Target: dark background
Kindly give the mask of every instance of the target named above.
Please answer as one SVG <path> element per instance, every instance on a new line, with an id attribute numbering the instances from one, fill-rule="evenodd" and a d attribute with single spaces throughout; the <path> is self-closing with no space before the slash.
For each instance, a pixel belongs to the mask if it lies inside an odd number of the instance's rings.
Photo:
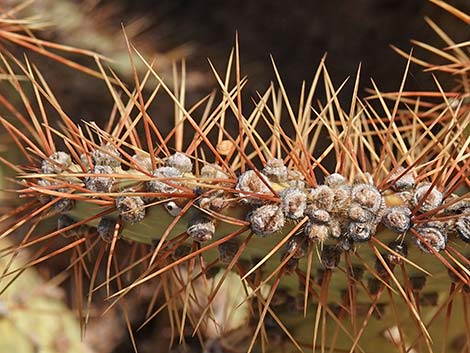
<path id="1" fill-rule="evenodd" d="M 349 101 L 358 65 L 362 64 L 360 96 L 366 96 L 365 89 L 371 87 L 371 76 L 382 91 L 398 91 L 407 60 L 390 49 L 390 43 L 408 52 L 413 48 L 409 39 L 417 39 L 440 48 L 447 46 L 424 21 L 425 15 L 433 20 L 457 42 L 468 39 L 466 25 L 442 9 L 425 0 L 339 0 L 309 1 L 293 0 L 287 1 L 259 0 L 255 1 L 219 0 L 196 1 L 192 0 L 85 0 L 73 2 L 83 6 L 86 20 L 75 29 L 50 32 L 48 39 L 94 50 L 114 58 L 119 57 L 125 66 L 129 66 L 121 24 L 130 29 L 137 22 L 145 22 L 143 29 L 131 40 L 149 61 L 156 52 L 157 63 L 166 62 L 158 71 L 171 83 L 170 54 L 182 47 L 189 48 L 186 59 L 188 75 L 187 106 L 191 105 L 217 87 L 208 63 L 208 57 L 220 73 L 224 73 L 229 54 L 235 43 L 235 32 L 239 32 L 242 74 L 247 76 L 249 81 L 244 96 L 247 101 L 258 92 L 263 92 L 275 78 L 269 55 L 273 56 L 294 107 L 304 79 L 308 86 L 323 55 L 327 54 L 326 64 L 335 86 L 339 86 L 348 76 L 353 76 L 339 98 L 346 105 Z M 78 119 L 85 118 L 98 121 L 108 118 L 112 102 L 105 85 L 97 80 L 86 80 L 72 71 L 59 68 L 45 74 L 65 109 Z M 414 64 L 410 67 L 405 90 L 437 90 L 431 74 L 422 72 L 422 68 Z M 414 48 L 414 56 L 437 63 L 443 62 L 423 49 Z M 158 104 L 158 115 L 173 114 L 173 103 L 167 102 Z M 453 77 L 438 74 L 438 79 L 446 90 L 454 87 Z M 464 0 L 447 1 L 465 12 L 470 12 L 470 5 Z M 132 86 L 132 74 L 117 71 Z M 91 38 L 103 35 L 106 40 L 97 45 Z M 46 12 L 51 9 L 45 6 L 41 10 Z"/>
<path id="2" fill-rule="evenodd" d="M 154 21 L 156 31 L 161 31 L 155 38 L 155 44 L 164 49 L 187 42 L 195 44 L 197 48 L 189 66 L 207 70 L 206 56 L 222 67 L 234 42 L 235 32 L 239 32 L 243 71 L 250 77 L 250 88 L 262 90 L 273 77 L 269 54 L 273 55 L 286 85 L 289 90 L 299 90 L 302 80 L 310 80 L 322 54 L 328 53 L 327 65 L 335 82 L 340 82 L 348 76 L 355 74 L 359 63 L 363 65 L 363 80 L 368 85 L 370 76 L 385 90 L 397 90 L 406 61 L 392 51 L 388 44 L 396 45 L 408 52 L 411 47 L 409 40 L 413 38 L 442 47 L 442 43 L 424 21 L 424 16 L 430 17 L 457 40 L 466 38 L 465 26 L 443 10 L 425 0 L 350 0 L 306 1 L 296 0 L 284 1 L 262 0 L 253 1 L 221 0 L 196 1 L 192 0 L 137 1 L 123 0 L 124 14 L 145 14 Z M 429 89 L 434 87 L 428 75 L 420 75 L 420 68 L 413 66 L 409 82 L 412 89 Z M 462 10 L 468 10 L 469 4 L 463 0 L 448 1 Z M 418 50 L 415 55 L 422 55 L 423 51 Z"/>

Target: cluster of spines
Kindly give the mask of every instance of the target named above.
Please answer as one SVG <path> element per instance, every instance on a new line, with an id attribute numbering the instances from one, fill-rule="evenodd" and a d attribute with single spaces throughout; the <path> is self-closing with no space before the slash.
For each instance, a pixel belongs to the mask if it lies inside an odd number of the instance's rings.
<path id="1" fill-rule="evenodd" d="M 131 157 L 147 169 L 153 177 L 134 187 L 117 190 L 123 195 L 115 197 L 115 206 L 122 222 L 131 224 L 144 221 L 147 206 L 156 200 L 165 201 L 165 197 L 136 196 L 132 193 L 178 195 L 180 188 L 191 187 L 194 195 L 198 195 L 187 225 L 187 234 L 197 242 L 210 241 L 216 232 L 218 220 L 206 210 L 219 212 L 230 207 L 248 207 L 246 218 L 254 235 L 266 237 L 281 231 L 288 224 L 305 220 L 303 230 L 290 240 L 286 248 L 287 253 L 293 253 L 294 259 L 304 257 L 310 242 L 336 241 L 336 245 L 323 247 L 325 268 L 331 267 L 337 260 L 327 261 L 328 258 L 336 258 L 341 251 L 353 248 L 355 244 L 369 241 L 381 229 L 385 227 L 404 237 L 411 228 L 416 244 L 423 252 L 432 253 L 445 249 L 450 232 L 465 242 L 470 242 L 470 204 L 464 200 L 453 202 L 451 198 L 447 200 L 448 208 L 444 204 L 444 195 L 432 183 L 424 182 L 416 184 L 415 179 L 410 172 L 400 167 L 390 177 L 391 185 L 388 191 L 378 189 L 367 174 L 349 183 L 344 176 L 335 173 L 325 177 L 324 184 L 309 188 L 298 171 L 286 167 L 281 159 L 269 160 L 262 170 L 247 170 L 239 176 L 231 192 L 226 191 L 231 182 L 221 168 L 213 164 L 206 164 L 201 168 L 199 180 L 207 179 L 207 183 L 187 182 L 195 178 L 191 159 L 183 153 L 178 152 L 163 160 L 163 164 L 152 170 L 149 157 L 135 156 Z M 112 174 L 123 173 L 120 163 L 121 155 L 113 145 L 107 143 L 99 150 L 91 151 L 90 156 L 82 155 L 82 162 L 87 165 L 89 175 L 83 178 L 84 186 L 93 193 L 109 193 L 118 187 Z M 66 152 L 56 152 L 41 164 L 41 172 L 54 178 L 39 178 L 39 186 L 53 186 L 57 179 L 65 181 L 61 173 L 78 168 Z M 98 233 L 104 239 L 109 240 L 114 229 L 116 220 L 104 216 L 98 227 Z M 179 199 L 166 196 L 171 200 L 164 203 L 169 215 L 178 216 L 187 198 Z M 64 215 L 74 207 L 74 200 L 62 197 L 55 204 L 56 209 Z M 430 214 L 430 221 L 421 221 L 413 225 L 413 215 Z M 446 221 L 439 221 L 440 215 L 447 216 Z M 220 181 L 211 184 L 211 179 Z M 39 195 L 48 199 L 52 196 Z M 225 187 L 217 188 L 224 183 Z"/>
<path id="2" fill-rule="evenodd" d="M 109 143 L 84 155 L 80 162 L 82 168 L 76 168 L 75 164 L 62 163 L 59 155 L 50 156 L 42 165 L 50 165 L 40 171 L 44 174 L 52 174 L 38 180 L 38 186 L 64 194 L 84 190 L 67 187 L 67 183 L 82 183 L 95 197 L 111 192 L 123 195 L 106 197 L 114 201 L 113 206 L 120 218 L 103 216 L 95 229 L 83 224 L 75 230 L 64 232 L 69 236 L 96 232 L 107 242 L 117 235 L 116 229 L 125 229 L 126 224 L 145 222 L 146 211 L 154 203 L 162 203 L 169 214 L 177 217 L 188 199 L 178 197 L 179 191 L 189 186 L 195 198 L 187 228 L 187 234 L 197 242 L 209 241 L 216 234 L 219 219 L 209 216 L 220 211 L 230 206 L 240 207 L 244 205 L 247 211 L 246 218 L 253 232 L 261 238 L 283 233 L 283 229 L 272 232 L 278 222 L 284 218 L 284 226 L 301 221 L 305 224 L 296 234 L 292 235 L 284 251 L 292 257 L 290 264 L 305 256 L 310 249 L 308 245 L 315 243 L 321 244 L 321 261 L 326 271 L 338 266 L 341 252 L 355 248 L 357 244 L 366 242 L 375 235 L 380 240 L 380 232 L 384 226 L 396 233 L 399 240 L 386 245 L 393 251 L 383 253 L 381 261 L 377 260 L 375 271 L 382 278 L 387 279 L 394 267 L 401 264 L 407 255 L 408 238 L 412 238 L 422 251 L 435 254 L 443 249 L 453 234 L 465 242 L 470 242 L 470 208 L 467 202 L 456 202 L 452 197 L 446 199 L 433 183 L 421 183 L 416 185 L 412 174 L 401 171 L 389 176 L 390 189 L 383 189 L 366 179 L 350 182 L 340 175 L 332 174 L 339 182 L 331 184 L 328 176 L 322 186 L 306 186 L 301 173 L 294 169 L 285 167 L 281 160 L 268 160 L 264 169 L 250 172 L 261 180 L 261 193 L 256 187 L 241 190 L 237 189 L 241 176 L 235 184 L 232 179 L 226 182 L 203 182 L 206 186 L 195 186 L 187 180 L 192 177 L 192 167 L 184 171 L 177 169 L 171 161 L 185 155 L 158 160 L 157 168 L 145 154 L 137 154 L 127 161 L 139 171 L 148 171 L 149 180 L 130 187 L 121 187 L 119 180 L 112 175 L 123 173 L 120 164 L 121 156 L 113 144 Z M 76 221 L 67 214 L 75 205 L 74 198 L 61 197 L 56 199 L 47 192 L 38 197 L 44 202 L 55 201 L 54 208 L 61 213 L 58 228 L 67 228 Z M 352 202 L 352 187 L 362 185 L 365 196 L 380 193 L 382 202 L 378 211 L 371 212 L 369 204 L 362 202 L 367 199 L 360 196 Z M 219 245 L 219 263 L 230 263 L 236 255 L 239 244 L 234 238 Z M 218 165 L 205 165 L 197 174 L 197 178 L 224 179 L 228 177 Z M 184 244 L 172 252 L 172 260 L 187 257 L 195 248 Z M 425 276 L 411 277 L 409 281 L 414 291 L 418 291 L 424 286 Z M 458 266 L 448 273 L 457 283 L 462 279 L 457 274 L 469 275 Z M 63 171 L 88 174 L 79 179 L 59 176 Z M 329 189 L 333 189 L 335 196 L 332 208 L 328 209 L 328 198 L 321 200 L 324 195 L 331 194 Z M 360 277 L 356 270 L 348 267 L 348 278 Z M 264 325 L 273 329 L 276 325 L 267 315 Z M 298 299 L 290 296 L 288 301 L 300 307 Z M 372 277 L 380 287 L 381 283 L 377 278 Z M 280 287 L 275 293 L 282 296 Z M 376 310 L 383 303 L 375 303 Z M 440 190 L 446 189 L 445 185 L 439 185 Z M 166 196 L 152 196 L 160 193 Z M 369 290 L 372 295 L 377 291 Z M 145 192 L 150 196 L 141 196 Z M 245 260 L 240 258 L 238 264 Z"/>

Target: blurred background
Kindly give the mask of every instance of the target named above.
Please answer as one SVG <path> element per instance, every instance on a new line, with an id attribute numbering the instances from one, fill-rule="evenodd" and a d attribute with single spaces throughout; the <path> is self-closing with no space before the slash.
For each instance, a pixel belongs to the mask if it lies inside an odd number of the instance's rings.
<path id="1" fill-rule="evenodd" d="M 256 1 L 218 0 L 193 1 L 189 0 L 82 0 L 42 0 L 34 2 L 28 11 L 43 18 L 51 26 L 41 35 L 46 39 L 94 50 L 116 60 L 114 65 L 123 77 L 131 78 L 130 67 L 121 26 L 123 25 L 132 41 L 148 60 L 155 56 L 158 69 L 171 80 L 171 62 L 186 58 L 188 73 L 188 103 L 195 102 L 216 86 L 207 61 L 208 57 L 220 72 L 224 72 L 229 53 L 235 42 L 235 32 L 239 32 L 242 73 L 250 78 L 247 89 L 253 97 L 257 91 L 264 91 L 274 77 L 269 55 L 273 56 L 287 90 L 294 101 L 298 97 L 302 81 L 309 83 L 322 56 L 327 53 L 327 65 L 335 85 L 339 86 L 346 77 L 355 75 L 358 65 L 362 64 L 362 87 L 370 87 L 371 76 L 383 91 L 397 91 L 407 62 L 390 48 L 390 43 L 409 53 L 412 38 L 440 47 L 445 46 L 424 21 L 425 16 L 435 21 L 455 40 L 465 39 L 465 25 L 457 21 L 454 17 L 426 0 L 377 0 L 283 1 L 261 0 Z M 47 73 L 58 95 L 64 97 L 62 103 L 77 115 L 90 117 L 109 113 L 109 105 L 103 103 L 103 83 L 74 75 L 59 67 Z M 420 67 L 412 65 L 407 83 L 407 89 L 420 90 L 435 89 L 431 75 L 423 74 Z M 452 0 L 451 4 L 466 11 L 469 3 L 464 0 Z M 429 60 L 429 53 L 417 48 L 413 55 Z M 19 0 L 5 0 L 13 4 Z"/>

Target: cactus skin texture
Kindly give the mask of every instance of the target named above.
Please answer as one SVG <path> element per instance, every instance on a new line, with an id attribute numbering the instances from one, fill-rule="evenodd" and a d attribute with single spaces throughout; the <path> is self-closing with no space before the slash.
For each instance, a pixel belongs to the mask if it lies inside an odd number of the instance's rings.
<path id="1" fill-rule="evenodd" d="M 37 102 L 47 101 L 59 113 L 62 127 L 58 130 L 43 115 L 31 113 L 17 123 L 0 116 L 0 121 L 22 152 L 27 163 L 17 166 L 10 163 L 18 177 L 16 193 L 26 200 L 24 204 L 6 216 L 2 239 L 17 233 L 27 234 L 20 247 L 36 249 L 31 262 L 7 269 L 6 276 L 70 250 L 93 264 L 91 289 L 105 287 L 112 306 L 146 285 L 153 287 L 157 295 L 165 298 L 175 333 L 184 339 L 187 325 L 194 330 L 206 351 L 274 352 L 318 350 L 332 352 L 403 352 L 464 352 L 470 350 L 470 251 L 469 136 L 463 132 L 469 125 L 470 116 L 463 106 L 454 107 L 443 93 L 440 104 L 422 99 L 426 94 L 404 92 L 409 61 L 399 93 L 389 96 L 375 88 L 374 96 L 364 101 L 357 97 L 358 74 L 348 110 L 340 105 L 338 97 L 343 86 L 335 87 L 322 60 L 309 89 L 303 88 L 297 111 L 293 109 L 274 64 L 277 83 L 258 96 L 251 110 L 241 103 L 245 82 L 237 73 L 232 79 L 233 60 L 239 68 L 238 49 L 231 55 L 225 81 L 214 68 L 214 74 L 220 86 L 220 101 L 215 94 L 191 107 L 185 107 L 183 90 L 174 93 L 136 49 L 130 49 L 130 56 L 148 68 L 147 76 L 136 76 L 133 93 L 118 79 L 112 79 L 97 57 L 98 68 L 117 104 L 110 123 L 105 129 L 92 122 L 74 123 L 60 107 L 40 74 L 21 62 L 3 61 L 9 72 L 20 71 L 35 89 Z M 148 116 L 146 104 L 158 104 L 142 92 L 143 87 L 153 93 L 164 92 L 175 102 L 175 126 L 166 136 L 160 131 L 158 118 Z M 48 241 L 65 236 L 67 245 L 44 256 Z M 102 260 L 106 276 L 102 283 L 94 283 Z M 10 79 L 18 93 L 22 93 L 22 83 L 13 74 Z M 8 246 L 2 253 L 5 258 L 16 255 Z M 47 231 L 51 218 L 58 226 Z M 392 97 L 393 106 L 389 108 L 384 99 Z M 150 307 L 150 319 L 160 311 Z M 148 77 L 157 82 L 151 88 Z"/>

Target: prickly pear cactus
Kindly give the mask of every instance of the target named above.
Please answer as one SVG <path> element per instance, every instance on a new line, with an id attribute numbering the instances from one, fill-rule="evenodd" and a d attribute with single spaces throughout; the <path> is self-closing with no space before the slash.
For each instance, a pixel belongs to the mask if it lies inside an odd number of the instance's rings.
<path id="1" fill-rule="evenodd" d="M 442 95 L 442 102 L 426 101 L 427 94 L 404 94 L 408 65 L 400 92 L 385 96 L 377 88 L 369 101 L 357 98 L 359 72 L 349 107 L 342 107 L 338 98 L 343 87 L 335 88 L 322 61 L 309 88 L 303 88 L 298 108 L 294 110 L 275 67 L 277 82 L 257 97 L 250 109 L 242 99 L 245 81 L 239 77 L 238 51 L 235 56 L 237 74 L 232 78 L 232 55 L 225 78 L 214 69 L 221 95 L 211 95 L 191 107 L 185 107 L 183 89 L 175 93 L 135 48 L 131 51 L 133 60 L 138 60 L 149 69 L 143 79 L 135 75 L 135 90 L 130 90 L 115 77 L 111 80 L 98 59 L 99 69 L 115 100 L 115 109 L 106 128 L 86 120 L 78 125 L 60 108 L 48 86 L 28 65 L 4 63 L 10 73 L 19 70 L 36 90 L 38 103 L 49 102 L 60 118 L 59 125 L 32 111 L 16 125 L 2 116 L 0 121 L 25 157 L 24 165 L 10 165 L 17 174 L 18 194 L 26 203 L 4 217 L 18 220 L 0 235 L 4 238 L 29 225 L 22 247 L 47 246 L 48 242 L 65 237 L 69 243 L 45 257 L 40 251 L 31 264 L 72 250 L 96 269 L 105 261 L 106 279 L 95 288 L 106 287 L 111 305 L 115 305 L 145 284 L 154 286 L 156 294 L 165 297 L 174 334 L 183 341 L 189 326 L 207 351 L 274 352 L 296 351 L 363 352 L 404 352 L 466 352 L 470 346 L 469 296 L 470 286 L 470 250 L 469 137 L 462 133 L 469 125 L 468 109 Z M 175 103 L 174 127 L 167 135 L 159 129 L 159 122 L 169 117 L 150 117 L 147 111 L 162 91 Z M 58 227 L 46 231 L 40 224 L 53 218 Z M 13 75 L 10 80 L 19 92 L 22 83 Z M 149 318 L 156 316 L 162 309 L 151 308 Z M 142 86 L 154 92 L 144 97 Z M 129 252 L 117 251 L 125 243 Z M 390 107 L 384 99 L 394 98 Z"/>
<path id="2" fill-rule="evenodd" d="M 0 326 L 0 352 L 32 353 L 36 352 L 53 353 L 69 352 L 74 353 L 92 353 L 93 351 L 82 342 L 80 325 L 76 317 L 63 302 L 63 293 L 59 288 L 52 284 L 44 282 L 33 268 L 24 269 L 19 277 L 7 276 L 2 279 L 0 305 L 1 309 Z M 10 268 L 17 268 L 22 266 L 29 260 L 21 253 L 15 256 L 15 260 L 11 262 L 5 256 L 0 259 L 0 268 L 3 273 L 7 273 Z M 1 243 L 3 249 L 12 246 L 3 239 Z"/>

